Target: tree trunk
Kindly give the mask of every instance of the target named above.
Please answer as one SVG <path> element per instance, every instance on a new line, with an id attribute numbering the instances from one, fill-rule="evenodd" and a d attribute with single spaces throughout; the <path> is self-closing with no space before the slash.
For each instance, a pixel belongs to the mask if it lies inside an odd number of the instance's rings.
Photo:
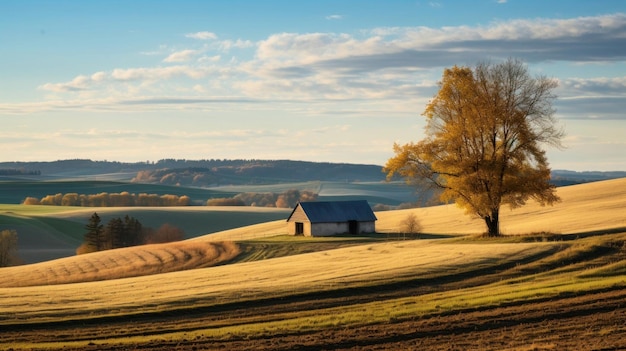
<path id="1" fill-rule="evenodd" d="M 500 236 L 499 225 L 499 212 L 498 210 L 494 210 L 490 216 L 483 217 L 486 223 L 488 231 L 487 232 L 487 236 L 490 237 L 496 237 Z"/>

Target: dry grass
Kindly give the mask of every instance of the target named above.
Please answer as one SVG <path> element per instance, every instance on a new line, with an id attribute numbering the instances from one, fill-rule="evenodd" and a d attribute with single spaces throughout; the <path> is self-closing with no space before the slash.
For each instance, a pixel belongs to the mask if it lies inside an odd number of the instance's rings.
<path id="1" fill-rule="evenodd" d="M 106 280 L 149 275 L 212 266 L 231 259 L 239 253 L 237 245 L 231 242 L 175 242 L 177 243 L 146 245 L 99 252 L 28 265 L 3 268 L 0 277 L 0 287 L 14 287 L 61 284 Z"/>
<path id="2" fill-rule="evenodd" d="M 288 234 L 286 219 L 247 226 L 230 230 L 223 231 L 191 239 L 188 241 L 218 241 L 231 240 L 236 241 L 257 239 L 271 236 L 284 235 Z"/>
<path id="3" fill-rule="evenodd" d="M 626 178 L 611 180 L 558 188 L 557 194 L 562 198 L 562 202 L 552 206 L 543 207 L 534 202 L 530 202 L 525 206 L 511 211 L 505 206 L 501 211 L 501 231 L 506 234 L 520 234 L 540 232 L 548 232 L 564 234 L 572 234 L 626 227 Z M 465 215 L 463 211 L 454 205 L 446 205 L 432 207 L 397 211 L 381 212 L 376 213 L 378 220 L 376 226 L 378 232 L 399 232 L 402 220 L 411 212 L 415 213 L 425 233 L 438 234 L 477 234 L 485 231 L 485 223 L 481 220 Z"/>
<path id="4" fill-rule="evenodd" d="M 32 265 L 2 269 L 0 287 L 0 324 L 28 323 L 55 320 L 92 318 L 172 310 L 197 307 L 340 288 L 375 285 L 417 277 L 437 277 L 515 262 L 551 250 L 557 243 L 518 243 L 470 242 L 454 243 L 438 240 L 428 240 L 376 243 L 273 259 L 189 270 L 222 262 L 237 254 L 236 245 L 219 243 L 212 240 L 241 239 L 284 233 L 286 225 L 283 220 L 210 235 L 178 243 L 129 248 L 63 259 Z M 623 227 L 626 216 L 626 178 L 558 189 L 563 202 L 553 207 L 542 207 L 532 204 L 503 215 L 503 223 L 510 232 L 552 231 L 566 234 Z M 474 233 L 482 230 L 482 222 L 471 220 L 453 205 L 414 210 L 426 233 Z M 407 211 L 378 212 L 378 230 L 392 232 L 406 215 Z M 503 296 L 513 293 L 503 284 Z M 574 284 L 567 277 L 558 284 Z M 516 287 L 524 292 L 526 286 L 523 281 Z M 68 284 L 40 286 L 26 285 L 67 283 Z M 486 293 L 477 287 L 477 296 Z M 549 283 L 540 282 L 540 288 Z"/>
<path id="5" fill-rule="evenodd" d="M 417 276 L 432 277 L 448 275 L 451 271 L 460 272 L 515 261 L 550 249 L 552 244 L 480 244 L 444 245 L 425 241 L 392 242 L 359 246 L 267 260 L 131 278 L 71 284 L 0 289 L 0 323 L 33 322 L 60 319 L 86 318 L 151 312 L 181 308 L 192 308 L 265 297 L 286 296 L 295 292 L 301 293 L 354 286 L 373 285 Z M 108 260 L 103 255 L 101 265 Z M 77 273 L 79 268 L 71 268 Z"/>
<path id="6" fill-rule="evenodd" d="M 522 234 L 544 232 L 570 234 L 618 228 L 626 228 L 626 178 L 558 188 L 557 193 L 563 200 L 553 206 L 542 206 L 532 201 L 520 208 L 512 210 L 505 206 L 501 212 L 501 231 L 506 234 Z M 463 210 L 453 204 L 431 207 L 403 210 L 377 212 L 376 231 L 382 233 L 395 233 L 402 232 L 401 223 L 410 213 L 414 213 L 422 228 L 422 233 L 435 234 L 450 234 L 457 235 L 478 234 L 485 231 L 484 221 L 464 214 Z M 286 222 L 281 220 L 217 233 L 194 240 L 246 240 L 273 235 L 287 234 Z"/>

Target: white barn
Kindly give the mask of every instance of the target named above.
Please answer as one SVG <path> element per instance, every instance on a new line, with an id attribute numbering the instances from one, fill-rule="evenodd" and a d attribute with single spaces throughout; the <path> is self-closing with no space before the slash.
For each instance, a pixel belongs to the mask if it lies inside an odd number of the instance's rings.
<path id="1" fill-rule="evenodd" d="M 287 219 L 288 233 L 292 235 L 317 236 L 327 236 L 339 234 L 350 234 L 371 233 L 375 232 L 375 222 L 377 219 L 367 201 L 363 200 L 355 201 L 307 202 L 299 202 Z"/>

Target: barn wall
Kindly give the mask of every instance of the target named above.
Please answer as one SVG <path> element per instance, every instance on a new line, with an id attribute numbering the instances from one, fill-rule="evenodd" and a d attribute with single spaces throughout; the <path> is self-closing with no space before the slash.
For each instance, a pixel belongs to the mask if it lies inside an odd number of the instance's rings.
<path id="1" fill-rule="evenodd" d="M 347 233 L 349 228 L 347 222 L 340 222 L 336 223 L 311 223 L 311 232 L 307 235 L 317 236 L 329 236 L 342 233 Z M 305 228 L 305 236 L 307 234 Z"/>
<path id="2" fill-rule="evenodd" d="M 287 224 L 287 231 L 289 235 L 295 235 L 295 222 L 288 221 Z"/>
<path id="3" fill-rule="evenodd" d="M 308 218 L 306 214 L 300 205 L 297 205 L 287 222 L 287 229 L 289 235 L 296 235 L 296 222 L 303 223 L 303 236 L 311 236 L 311 225 Z"/>
<path id="4" fill-rule="evenodd" d="M 304 235 L 307 236 L 316 236 L 332 236 L 330 235 L 349 233 L 349 226 L 348 222 L 328 223 L 314 223 L 312 224 L 307 222 L 304 226 Z M 375 222 L 359 222 L 359 233 L 375 233 Z M 294 233 L 295 231 L 295 223 L 294 225 Z"/>
<path id="5" fill-rule="evenodd" d="M 306 214 L 300 205 L 298 205 L 291 215 L 289 219 L 289 222 L 308 222 L 309 220 Z"/>
<path id="6" fill-rule="evenodd" d="M 373 233 L 376 231 L 375 228 L 375 222 L 373 221 L 369 222 L 359 222 L 359 232 L 362 233 Z"/>

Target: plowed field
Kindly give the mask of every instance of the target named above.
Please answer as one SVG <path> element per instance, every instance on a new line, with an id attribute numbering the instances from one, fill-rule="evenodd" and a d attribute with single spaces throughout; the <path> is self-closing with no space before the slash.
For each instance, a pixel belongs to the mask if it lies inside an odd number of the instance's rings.
<path id="1" fill-rule="evenodd" d="M 317 350 L 626 350 L 626 289 L 609 289 L 579 296 L 564 296 L 503 306 L 421 316 L 406 320 L 354 327 L 338 327 L 303 333 L 280 335 L 250 335 L 245 338 L 217 338 L 193 334 L 193 330 L 223 320 L 236 321 L 262 315 L 270 316 L 283 313 L 316 308 L 318 304 L 349 304 L 355 302 L 351 297 L 322 299 L 316 302 L 295 300 L 275 301 L 253 305 L 236 305 L 218 310 L 190 311 L 184 314 L 147 316 L 122 320 L 111 320 L 99 323 L 70 323 L 58 325 L 40 325 L 0 332 L 2 339 L 27 340 L 31 342 L 51 342 L 68 341 L 63 350 Z M 148 335 L 145 341 L 138 341 L 133 344 L 102 341 L 107 336 L 114 337 L 137 335 Z M 189 332 L 189 336 L 172 340 L 157 334 L 173 330 Z M 72 340 L 100 339 L 98 344 L 72 347 Z M 378 298 L 376 293 L 357 296 L 358 301 Z"/>

